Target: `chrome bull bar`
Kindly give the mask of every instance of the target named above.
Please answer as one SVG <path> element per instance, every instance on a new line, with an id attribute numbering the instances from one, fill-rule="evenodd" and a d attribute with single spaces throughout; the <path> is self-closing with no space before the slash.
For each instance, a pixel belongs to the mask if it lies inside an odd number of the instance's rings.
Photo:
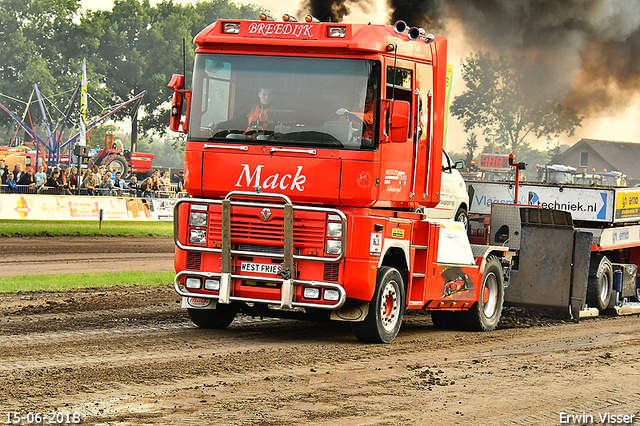
<path id="1" fill-rule="evenodd" d="M 209 277 L 220 276 L 220 287 L 219 296 L 213 296 L 209 298 L 218 298 L 220 303 L 227 304 L 234 300 L 257 301 L 231 296 L 232 280 L 237 279 L 250 279 L 262 281 L 276 282 L 281 284 L 281 307 L 286 308 L 300 306 L 336 308 L 342 305 L 347 298 L 343 288 L 337 284 L 293 279 L 294 261 L 305 260 L 309 261 L 337 263 L 344 259 L 346 250 L 346 215 L 338 209 L 303 206 L 294 206 L 289 198 L 283 194 L 257 193 L 242 191 L 232 191 L 222 200 L 212 200 L 188 198 L 179 200 L 174 207 L 174 242 L 178 248 L 187 251 L 191 251 L 221 254 L 221 273 L 212 273 L 196 271 L 189 272 L 190 275 L 205 276 Z M 284 210 L 283 253 L 272 252 L 268 253 L 233 249 L 231 242 L 231 206 L 239 206 L 257 208 L 279 208 Z M 342 226 L 340 255 L 335 257 L 323 257 L 299 255 L 294 253 L 294 211 L 318 212 L 335 215 L 340 218 Z M 221 248 L 216 248 L 189 246 L 182 244 L 179 238 L 179 207 L 182 203 L 201 204 L 220 204 L 222 212 L 222 241 Z M 260 277 L 253 277 L 233 274 L 233 256 L 254 256 L 278 258 L 283 259 L 282 270 L 282 278 Z M 341 295 L 339 303 L 334 306 L 293 302 L 294 285 L 320 286 L 338 289 Z M 238 197 L 248 197 L 252 198 L 277 199 L 283 203 L 261 203 L 232 200 Z M 194 294 L 179 288 L 177 280 L 185 274 L 185 270 L 176 276 L 174 283 L 178 294 L 196 297 L 206 297 L 200 294 Z M 260 300 L 258 302 L 273 303 L 273 300 Z"/>

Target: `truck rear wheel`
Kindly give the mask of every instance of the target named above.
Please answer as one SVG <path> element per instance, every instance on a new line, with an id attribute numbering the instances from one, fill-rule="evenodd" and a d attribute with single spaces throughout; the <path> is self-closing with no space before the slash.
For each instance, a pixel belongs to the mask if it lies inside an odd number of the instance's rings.
<path id="1" fill-rule="evenodd" d="M 400 329 L 405 308 L 405 293 L 403 280 L 401 275 L 395 268 L 387 267 L 383 267 L 378 270 L 376 288 L 373 297 L 369 304 L 369 311 L 364 321 L 352 323 L 352 330 L 358 340 L 371 343 L 389 343 L 394 340 Z"/>
<path id="2" fill-rule="evenodd" d="M 480 300 L 473 304 L 469 310 L 461 312 L 459 322 L 461 326 L 468 330 L 475 331 L 490 331 L 496 328 L 500 320 L 504 299 L 504 288 L 502 268 L 500 262 L 496 257 L 490 256 L 486 262 L 480 292 Z"/>
<path id="3" fill-rule="evenodd" d="M 233 321 L 238 311 L 238 308 L 236 304 L 222 304 L 218 303 L 215 309 L 193 309 L 189 308 L 188 311 L 189 316 L 193 323 L 199 327 L 210 329 L 223 329 L 229 326 Z"/>
<path id="4" fill-rule="evenodd" d="M 597 268 L 590 273 L 587 290 L 587 304 L 598 309 L 600 311 L 602 311 L 608 307 L 612 295 L 613 285 L 613 269 L 611 263 L 607 257 L 603 256 L 600 260 Z"/>

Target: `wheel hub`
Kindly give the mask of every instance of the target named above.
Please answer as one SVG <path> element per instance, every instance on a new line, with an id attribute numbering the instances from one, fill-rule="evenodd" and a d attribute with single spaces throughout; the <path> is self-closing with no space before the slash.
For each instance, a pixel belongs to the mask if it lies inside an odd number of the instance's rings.
<path id="1" fill-rule="evenodd" d="M 381 304 L 380 308 L 382 325 L 384 329 L 389 331 L 393 329 L 398 320 L 400 305 L 397 295 L 396 287 L 392 283 L 388 283 L 385 287 L 381 295 Z"/>
<path id="2" fill-rule="evenodd" d="M 482 290 L 483 312 L 486 318 L 491 318 L 495 314 L 497 306 L 498 296 L 498 281 L 495 275 L 492 273 L 488 276 L 487 276 L 484 282 Z"/>

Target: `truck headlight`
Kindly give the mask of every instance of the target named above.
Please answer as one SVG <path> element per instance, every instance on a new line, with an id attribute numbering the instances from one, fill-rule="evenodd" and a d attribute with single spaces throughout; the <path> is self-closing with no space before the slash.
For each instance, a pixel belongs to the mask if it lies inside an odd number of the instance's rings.
<path id="1" fill-rule="evenodd" d="M 333 222 L 329 222 L 327 225 L 327 237 L 332 238 L 340 238 L 342 235 L 342 223 Z"/>
<path id="2" fill-rule="evenodd" d="M 220 289 L 220 280 L 218 279 L 206 279 L 204 283 L 204 286 L 205 290 L 215 291 L 219 291 Z"/>
<path id="3" fill-rule="evenodd" d="M 205 227 L 207 224 L 207 213 L 203 212 L 193 212 L 193 210 L 190 214 L 190 226 L 197 227 Z"/>
<path id="4" fill-rule="evenodd" d="M 320 289 L 315 287 L 305 287 L 303 291 L 303 297 L 306 299 L 319 299 L 320 297 Z"/>
<path id="5" fill-rule="evenodd" d="M 325 289 L 324 292 L 324 299 L 328 301 L 338 301 L 340 298 L 340 293 L 338 290 L 330 289 Z"/>
<path id="6" fill-rule="evenodd" d="M 201 245 L 205 245 L 206 243 L 207 235 L 206 230 L 202 229 L 191 229 L 189 235 L 189 242 L 190 244 Z"/>
<path id="7" fill-rule="evenodd" d="M 201 284 L 200 280 L 201 279 L 192 277 L 188 277 L 185 281 L 185 287 L 191 289 L 199 289 Z"/>
<path id="8" fill-rule="evenodd" d="M 341 241 L 339 240 L 327 240 L 326 253 L 332 255 L 340 255 L 341 253 Z"/>

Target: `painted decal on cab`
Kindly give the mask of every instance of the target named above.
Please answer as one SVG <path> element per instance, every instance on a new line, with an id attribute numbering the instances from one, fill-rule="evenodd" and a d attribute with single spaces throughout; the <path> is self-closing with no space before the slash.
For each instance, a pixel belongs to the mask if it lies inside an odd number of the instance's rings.
<path id="1" fill-rule="evenodd" d="M 318 38 L 318 30 L 319 26 L 305 23 L 258 23 L 252 22 L 244 30 L 241 35 L 246 35 L 256 37 L 273 38 L 314 39 Z"/>
<path id="2" fill-rule="evenodd" d="M 243 187 L 254 188 L 258 186 L 263 189 L 284 190 L 298 191 L 303 192 L 305 188 L 304 184 L 308 178 L 302 172 L 303 166 L 297 166 L 296 174 L 283 173 L 285 174 L 275 173 L 270 175 L 262 179 L 262 170 L 265 165 L 258 165 L 252 172 L 250 165 L 245 164 L 241 164 L 243 168 L 235 185 L 237 187 Z"/>
<path id="3" fill-rule="evenodd" d="M 392 169 L 386 169 L 385 172 L 384 181 L 384 185 L 386 185 L 386 191 L 390 193 L 398 193 L 402 191 L 402 186 L 406 186 L 407 182 L 407 175 L 405 171 L 396 170 Z"/>

